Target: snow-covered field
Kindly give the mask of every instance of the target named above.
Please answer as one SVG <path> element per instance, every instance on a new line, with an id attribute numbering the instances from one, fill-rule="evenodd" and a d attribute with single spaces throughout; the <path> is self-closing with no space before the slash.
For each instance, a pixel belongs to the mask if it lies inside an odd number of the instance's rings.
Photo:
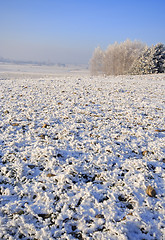
<path id="1" fill-rule="evenodd" d="M 0 239 L 13 240 L 17 239 L 36 240 L 67 239 L 91 239 L 123 240 L 146 239 L 161 240 L 165 239 L 165 131 L 164 121 L 165 115 L 165 75 L 102 77 L 90 77 L 90 75 L 65 73 L 58 76 L 51 74 L 10 73 L 1 71 L 0 76 Z M 156 195 L 150 196 L 146 193 L 147 186 L 151 186 L 156 190 Z"/>

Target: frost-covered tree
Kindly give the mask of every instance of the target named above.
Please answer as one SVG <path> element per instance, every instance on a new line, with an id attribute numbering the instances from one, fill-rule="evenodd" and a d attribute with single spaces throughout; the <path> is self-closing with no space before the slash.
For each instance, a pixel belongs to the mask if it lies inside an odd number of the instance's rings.
<path id="1" fill-rule="evenodd" d="M 113 45 L 109 45 L 106 51 L 105 52 L 103 67 L 104 73 L 107 75 L 117 75 L 118 66 L 119 58 L 119 46 L 117 42 L 116 41 Z"/>
<path id="2" fill-rule="evenodd" d="M 109 75 L 120 75 L 127 74 L 129 71 L 134 61 L 138 58 L 141 53 L 142 49 L 144 49 L 144 44 L 138 41 L 136 41 L 132 42 L 132 41 L 128 39 L 124 42 L 119 44 L 117 43 L 110 45 L 105 53 L 105 59 L 106 63 L 105 64 L 107 65 L 105 73 Z M 106 60 L 107 58 L 108 60 L 108 61 Z"/>
<path id="3" fill-rule="evenodd" d="M 144 49 L 144 44 L 140 42 L 136 41 L 133 42 L 128 39 L 124 42 L 119 44 L 120 43 L 115 42 L 114 44 L 108 46 L 107 50 L 104 53 L 99 47 L 95 49 L 94 53 L 90 62 L 90 65 L 91 73 L 95 75 L 102 73 L 108 75 L 116 75 L 127 74 L 129 71 L 135 59 L 137 59 L 141 53 L 142 49 Z"/>
<path id="4" fill-rule="evenodd" d="M 129 39 L 119 45 L 121 45 L 123 55 L 122 62 L 121 74 L 128 74 L 131 68 L 134 61 L 138 58 L 145 47 L 145 44 L 139 41 L 133 41 L 132 43 Z"/>
<path id="5" fill-rule="evenodd" d="M 92 75 L 97 75 L 101 73 L 103 73 L 103 69 L 104 57 L 104 53 L 100 47 L 97 47 L 94 51 L 93 55 L 90 61 L 90 71 Z"/>
<path id="6" fill-rule="evenodd" d="M 151 70 L 153 66 L 152 65 L 152 61 L 151 54 L 152 56 L 151 48 L 149 48 L 146 46 L 144 50 L 142 52 L 138 59 L 135 60 L 130 70 L 130 74 L 145 74 L 150 73 Z"/>
<path id="7" fill-rule="evenodd" d="M 153 59 L 155 68 L 155 71 L 158 73 L 164 73 L 165 71 L 165 45 L 161 43 L 157 43 L 159 44 L 155 45 L 154 50 L 154 55 Z"/>
<path id="8" fill-rule="evenodd" d="M 138 59 L 135 61 L 134 62 L 130 70 L 130 73 L 133 74 L 143 74 L 160 73 L 164 73 L 165 71 L 165 45 L 161 44 L 163 43 L 159 43 L 154 46 L 150 47 L 146 47 L 142 52 Z"/>

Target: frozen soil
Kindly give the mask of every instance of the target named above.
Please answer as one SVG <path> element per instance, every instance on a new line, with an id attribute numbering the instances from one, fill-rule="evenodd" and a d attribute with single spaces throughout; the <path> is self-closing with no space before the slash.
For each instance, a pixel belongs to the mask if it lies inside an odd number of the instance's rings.
<path id="1" fill-rule="evenodd" d="M 34 240 L 63 239 L 97 239 L 118 240 L 151 239 L 156 240 L 165 239 L 165 124 L 165 75 L 131 76 L 109 77 L 69 76 L 38 75 L 34 77 L 29 75 L 8 74 L 1 74 L 0 79 L 0 239 L 12 240 L 19 239 Z M 147 186 L 152 186 L 157 193 L 150 197 L 146 192 Z"/>

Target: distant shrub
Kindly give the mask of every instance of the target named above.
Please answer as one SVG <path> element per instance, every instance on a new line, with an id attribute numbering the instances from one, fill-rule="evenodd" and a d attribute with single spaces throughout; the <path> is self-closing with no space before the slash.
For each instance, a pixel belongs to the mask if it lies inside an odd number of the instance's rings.
<path id="1" fill-rule="evenodd" d="M 127 40 L 120 44 L 116 42 L 108 47 L 106 51 L 104 51 L 99 47 L 96 48 L 90 61 L 90 70 L 92 75 L 104 74 L 107 75 L 114 75 L 137 74 L 161 73 L 165 72 L 165 46 L 160 43 L 152 47 L 148 47 L 142 43 L 138 41 L 133 41 Z"/>

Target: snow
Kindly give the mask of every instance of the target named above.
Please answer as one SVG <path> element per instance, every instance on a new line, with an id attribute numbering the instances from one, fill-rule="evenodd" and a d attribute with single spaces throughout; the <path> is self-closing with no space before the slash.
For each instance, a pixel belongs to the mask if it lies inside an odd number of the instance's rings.
<path id="1" fill-rule="evenodd" d="M 43 240 L 52 239 L 126 239 L 165 239 L 165 233 L 165 148 L 164 144 L 165 130 L 164 121 L 165 97 L 164 93 L 165 81 L 165 74 L 143 76 L 91 77 L 85 73 L 77 71 L 65 72 L 64 74 L 46 73 L 15 72 L 2 70 L 0 74 L 0 239 L 39 239 Z M 146 190 L 149 185 L 155 189 L 157 197 L 151 197 L 146 194 Z"/>

